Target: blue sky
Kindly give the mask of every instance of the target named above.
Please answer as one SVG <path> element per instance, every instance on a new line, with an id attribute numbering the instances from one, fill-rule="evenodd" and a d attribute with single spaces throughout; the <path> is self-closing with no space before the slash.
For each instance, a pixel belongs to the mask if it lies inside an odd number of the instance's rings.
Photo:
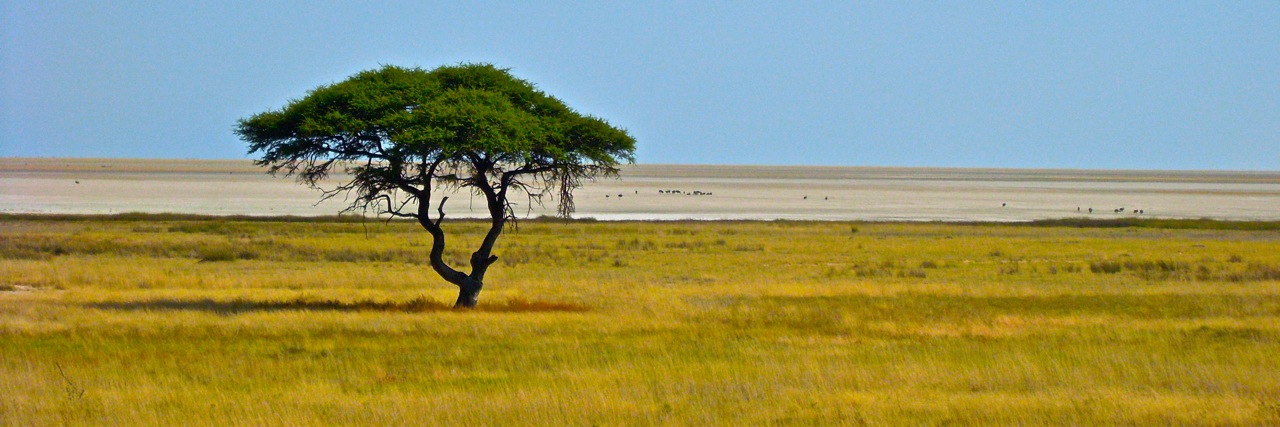
<path id="1" fill-rule="evenodd" d="M 246 158 L 244 144 L 230 132 L 237 119 L 285 104 L 310 89 L 383 64 L 426 67 L 463 62 L 490 62 L 509 69 L 575 108 L 629 129 L 637 138 L 639 163 L 1134 169 L 1280 170 L 1280 2 L 952 2 L 517 2 L 328 2 L 228 1 L 224 2 L 36 1 L 0 0 L 0 156 L 53 157 Z"/>

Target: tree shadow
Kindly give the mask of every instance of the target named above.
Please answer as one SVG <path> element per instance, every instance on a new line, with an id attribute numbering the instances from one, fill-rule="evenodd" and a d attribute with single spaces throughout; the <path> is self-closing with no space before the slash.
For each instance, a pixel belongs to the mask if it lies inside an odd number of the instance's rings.
<path id="1" fill-rule="evenodd" d="M 571 303 L 536 301 L 514 298 L 501 302 L 483 304 L 473 309 L 456 309 L 442 302 L 421 297 L 406 301 L 385 301 L 365 300 L 347 301 L 306 298 L 300 297 L 289 300 L 255 300 L 239 298 L 231 300 L 201 299 L 157 299 L 134 301 L 119 301 L 86 303 L 86 307 L 103 310 L 126 311 L 199 311 L 225 315 L 231 315 L 253 312 L 298 311 L 373 312 L 417 313 L 462 311 L 512 313 L 535 312 L 584 312 L 590 309 L 585 306 Z"/>

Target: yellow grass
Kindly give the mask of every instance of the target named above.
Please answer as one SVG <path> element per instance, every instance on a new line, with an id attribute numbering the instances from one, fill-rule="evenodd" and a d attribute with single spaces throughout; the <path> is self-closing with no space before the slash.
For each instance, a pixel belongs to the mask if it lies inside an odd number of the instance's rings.
<path id="1" fill-rule="evenodd" d="M 1280 422 L 1280 232 L 1264 224 L 1244 230 L 1115 227 L 1111 228 L 891 223 L 765 222 L 644 223 L 526 222 L 502 237 L 478 312 L 456 312 L 443 307 L 457 294 L 426 266 L 427 236 L 412 224 L 242 221 L 141 216 L 125 218 L 0 218 L 0 424 L 7 425 L 816 425 L 1169 425 L 1274 425 Z M 480 222 L 446 222 L 453 260 L 463 260 L 484 229 Z"/>

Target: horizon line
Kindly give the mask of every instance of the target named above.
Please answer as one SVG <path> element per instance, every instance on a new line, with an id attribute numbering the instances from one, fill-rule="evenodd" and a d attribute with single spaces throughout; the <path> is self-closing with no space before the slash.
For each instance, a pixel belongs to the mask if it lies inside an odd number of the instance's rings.
<path id="1" fill-rule="evenodd" d="M 746 163 L 653 163 L 638 162 L 629 164 L 624 163 L 618 166 L 625 167 L 630 165 L 643 166 L 679 166 L 696 167 L 700 166 L 719 167 L 778 168 L 814 168 L 889 169 L 973 170 L 1017 171 L 1022 170 L 1055 171 L 1094 171 L 1117 172 L 1183 172 L 1252 173 L 1280 173 L 1280 170 L 1264 169 L 1179 169 L 1157 168 L 1100 168 L 1054 167 L 998 166 L 931 166 L 909 165 L 843 165 L 821 164 L 768 164 Z M 0 156 L 0 161 L 43 161 L 60 160 L 83 161 L 149 161 L 162 162 L 166 161 L 189 162 L 254 162 L 253 158 L 207 158 L 185 157 L 78 157 L 56 156 Z"/>

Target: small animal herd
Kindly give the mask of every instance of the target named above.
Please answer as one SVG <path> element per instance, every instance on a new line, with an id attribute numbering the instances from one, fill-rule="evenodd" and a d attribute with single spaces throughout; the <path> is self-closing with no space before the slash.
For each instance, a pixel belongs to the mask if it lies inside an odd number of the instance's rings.
<path id="1" fill-rule="evenodd" d="M 693 196 L 710 196 L 714 194 L 710 192 L 705 192 L 697 190 L 690 192 L 685 192 L 681 190 L 657 190 L 661 194 L 679 194 Z"/>
<path id="2" fill-rule="evenodd" d="M 659 189 L 658 194 L 697 196 L 710 196 L 714 193 L 696 190 L 691 192 L 687 192 L 682 190 L 672 189 Z M 1145 209 L 1128 209 L 1124 207 L 1113 209 L 1113 213 L 1123 213 L 1127 211 L 1136 215 L 1140 215 L 1145 213 Z M 1087 208 L 1087 213 L 1093 213 L 1094 209 L 1091 207 Z M 1082 207 L 1077 207 L 1077 212 L 1083 212 Z M 622 198 L 625 194 L 617 194 L 617 198 Z M 1001 204 L 1002 207 L 1007 207 L 1007 202 Z M 614 196 L 612 195 L 605 195 L 606 199 Z M 829 201 L 830 196 L 822 198 Z M 803 199 L 808 200 L 807 194 Z M 638 190 L 634 192 L 638 195 Z"/>
<path id="3" fill-rule="evenodd" d="M 662 190 L 658 190 L 659 194 L 664 194 L 694 196 L 710 196 L 714 194 L 710 192 L 705 192 L 697 190 L 690 192 L 686 192 L 682 190 Z M 623 194 L 617 194 L 616 197 L 621 198 L 625 195 Z M 604 197 L 609 198 L 613 197 L 613 195 L 608 194 Z M 638 194 L 638 191 L 635 191 L 635 194 Z"/>

